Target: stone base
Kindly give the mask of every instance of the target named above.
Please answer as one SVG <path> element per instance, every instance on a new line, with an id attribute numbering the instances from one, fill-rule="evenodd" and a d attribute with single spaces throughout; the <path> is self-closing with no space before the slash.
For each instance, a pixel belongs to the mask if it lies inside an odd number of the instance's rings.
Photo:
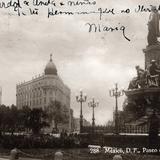
<path id="1" fill-rule="evenodd" d="M 140 96 L 144 97 L 142 96 L 147 95 L 159 94 L 160 96 L 160 88 L 159 87 L 155 87 L 153 88 L 146 88 L 136 89 L 128 90 L 124 91 L 127 97 L 133 97 L 131 96 L 138 97 L 140 98 Z"/>
<path id="2" fill-rule="evenodd" d="M 147 69 L 150 65 L 151 60 L 156 60 L 157 64 L 160 65 L 160 44 L 158 43 L 159 44 L 148 46 L 147 45 L 146 49 L 143 49 L 143 51 L 145 54 L 145 68 Z"/>

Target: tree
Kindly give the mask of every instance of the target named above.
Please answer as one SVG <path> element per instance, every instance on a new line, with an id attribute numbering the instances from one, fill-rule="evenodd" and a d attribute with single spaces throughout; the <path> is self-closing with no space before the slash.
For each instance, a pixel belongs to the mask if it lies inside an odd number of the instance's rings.
<path id="1" fill-rule="evenodd" d="M 6 132 L 11 132 L 13 134 L 15 130 L 19 129 L 18 128 L 18 110 L 16 106 L 15 105 L 11 105 L 11 107 L 5 106 L 6 105 L 1 105 L 0 110 L 0 127 L 1 131 L 5 132 L 8 131 Z"/>
<path id="2" fill-rule="evenodd" d="M 0 135 L 4 132 L 11 132 L 12 134 L 16 131 L 28 130 L 32 130 L 33 134 L 39 134 L 41 129 L 44 127 L 50 126 L 49 125 L 48 120 L 48 116 L 46 111 L 45 111 L 40 108 L 34 108 L 32 109 L 27 106 L 25 106 L 21 109 L 16 109 L 18 108 L 14 105 L 13 105 L 10 107 L 3 105 L 1 105 L 0 110 Z"/>
<path id="3" fill-rule="evenodd" d="M 16 106 L 15 105 L 11 105 L 11 109 L 10 107 L 8 112 L 7 116 L 8 114 L 7 119 L 7 123 L 9 131 L 13 134 L 14 133 L 17 128 L 18 130 L 18 110 Z"/>
<path id="4" fill-rule="evenodd" d="M 22 109 L 17 110 L 19 111 L 18 114 L 18 126 L 20 131 L 24 130 L 22 131 L 26 130 L 24 131 L 28 130 L 27 131 L 31 128 L 29 128 L 29 122 L 31 110 L 32 109 L 27 106 L 23 106 Z"/>
<path id="5" fill-rule="evenodd" d="M 39 134 L 41 129 L 45 127 L 48 127 L 49 125 L 48 121 L 47 123 L 48 116 L 46 112 L 41 109 L 43 108 L 33 108 L 30 112 L 28 119 L 26 123 L 27 127 L 31 129 L 34 135 L 35 133 L 36 135 Z"/>
<path id="6" fill-rule="evenodd" d="M 7 111 L 7 107 L 5 105 L 1 105 L 0 108 L 0 133 L 1 135 L 4 131 L 6 127 L 5 119 Z"/>
<path id="7" fill-rule="evenodd" d="M 50 105 L 49 105 L 47 110 L 48 110 L 50 121 L 51 123 L 53 119 L 55 125 L 55 129 L 58 130 L 58 125 L 62 123 L 67 123 L 69 120 L 69 109 L 64 105 L 63 105 L 58 101 L 51 101 Z"/>

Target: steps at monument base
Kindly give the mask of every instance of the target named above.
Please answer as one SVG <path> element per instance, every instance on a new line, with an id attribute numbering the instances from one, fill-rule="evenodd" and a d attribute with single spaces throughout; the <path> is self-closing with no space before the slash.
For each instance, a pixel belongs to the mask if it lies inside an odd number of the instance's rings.
<path id="1" fill-rule="evenodd" d="M 150 88 L 142 88 L 134 89 L 126 90 L 124 91 L 127 97 L 134 96 L 138 96 L 148 94 L 156 93 L 160 93 L 160 87 L 154 87 Z"/>

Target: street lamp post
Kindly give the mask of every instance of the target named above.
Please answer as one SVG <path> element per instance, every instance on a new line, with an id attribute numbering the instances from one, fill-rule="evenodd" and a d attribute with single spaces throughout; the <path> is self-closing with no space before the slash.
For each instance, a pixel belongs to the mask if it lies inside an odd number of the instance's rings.
<path id="1" fill-rule="evenodd" d="M 118 135 L 119 133 L 118 117 L 118 97 L 125 95 L 124 94 L 123 90 L 118 90 L 118 85 L 116 82 L 115 87 L 115 88 L 110 90 L 109 93 L 111 97 L 115 97 L 115 103 L 116 101 L 115 106 L 116 104 L 115 111 L 115 134 Z"/>
<path id="2" fill-rule="evenodd" d="M 80 91 L 80 95 L 78 96 L 77 94 L 76 99 L 78 103 L 79 101 L 80 105 L 80 133 L 82 133 L 83 120 L 82 107 L 82 103 L 86 102 L 87 96 L 85 95 L 83 95 L 83 91 L 81 89 Z"/>
<path id="3" fill-rule="evenodd" d="M 98 107 L 99 103 L 100 102 L 96 102 L 94 98 L 88 103 L 88 106 L 92 108 L 93 109 L 92 116 L 92 130 L 94 134 L 95 121 L 94 108 L 97 107 Z"/>

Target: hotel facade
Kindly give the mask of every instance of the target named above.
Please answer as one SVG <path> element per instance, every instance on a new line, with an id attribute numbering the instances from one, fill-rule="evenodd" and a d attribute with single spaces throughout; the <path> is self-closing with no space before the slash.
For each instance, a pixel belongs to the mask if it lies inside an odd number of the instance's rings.
<path id="1" fill-rule="evenodd" d="M 44 70 L 44 74 L 40 75 L 37 77 L 32 79 L 32 80 L 18 84 L 16 86 L 16 104 L 18 109 L 22 108 L 23 106 L 27 106 L 31 108 L 43 108 L 45 111 L 51 102 L 52 101 L 59 101 L 62 105 L 67 107 L 69 111 L 68 113 L 70 114 L 70 97 L 71 92 L 68 86 L 64 84 L 60 77 L 58 76 L 57 69 L 55 65 L 52 60 L 52 56 L 51 54 L 50 59 L 46 66 Z M 71 118 L 69 114 L 70 119 L 67 127 L 65 124 L 65 128 L 62 128 L 69 131 L 71 128 L 70 122 L 71 124 Z"/>

